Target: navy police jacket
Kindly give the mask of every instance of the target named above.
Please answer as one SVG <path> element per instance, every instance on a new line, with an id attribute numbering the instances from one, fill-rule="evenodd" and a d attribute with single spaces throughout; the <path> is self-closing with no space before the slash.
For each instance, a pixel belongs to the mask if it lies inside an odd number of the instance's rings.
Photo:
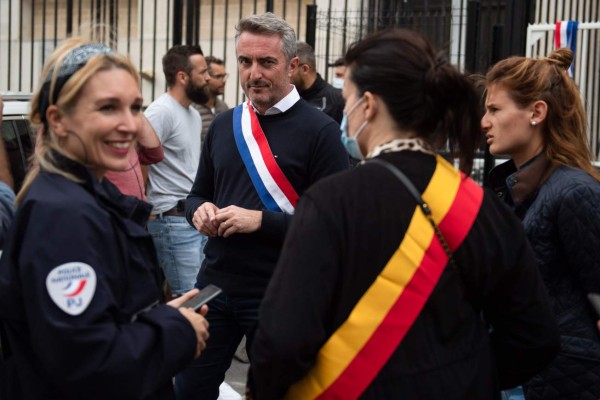
<path id="1" fill-rule="evenodd" d="M 151 238 L 144 228 L 151 206 L 134 198 L 121 195 L 116 187 L 105 179 L 101 183 L 82 165 L 55 154 L 64 168 L 81 180 L 79 184 L 60 175 L 43 171 L 37 176 L 19 208 L 0 262 L 0 317 L 4 330 L 3 348 L 7 373 L 7 398 L 15 399 L 173 399 L 172 377 L 193 360 L 196 347 L 195 333 L 190 323 L 175 309 L 162 303 L 162 278 Z"/>

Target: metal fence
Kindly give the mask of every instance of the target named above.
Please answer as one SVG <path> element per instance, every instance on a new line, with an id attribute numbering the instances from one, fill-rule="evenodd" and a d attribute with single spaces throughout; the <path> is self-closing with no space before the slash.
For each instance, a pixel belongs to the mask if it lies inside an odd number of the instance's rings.
<path id="1" fill-rule="evenodd" d="M 373 30 L 388 27 L 400 27 L 419 31 L 425 34 L 435 47 L 446 53 L 456 65 L 461 66 L 464 62 L 464 48 L 463 43 L 465 39 L 466 25 L 461 24 L 462 17 L 466 10 L 459 8 L 436 8 L 426 10 L 417 10 L 411 9 L 399 11 L 390 16 L 375 18 L 363 9 L 335 10 L 326 10 L 318 11 L 317 18 L 317 40 L 315 44 L 316 57 L 318 61 L 317 67 L 320 71 L 324 71 L 325 79 L 329 78 L 329 71 L 325 66 L 341 56 L 351 43 L 360 39 Z"/>
<path id="2" fill-rule="evenodd" d="M 60 41 L 68 36 L 89 32 L 92 28 L 99 38 L 130 57 L 140 72 L 145 103 L 149 103 L 166 89 L 161 63 L 162 55 L 175 43 L 192 43 L 201 45 L 205 53 L 225 60 L 230 79 L 225 90 L 225 101 L 231 105 L 241 102 L 243 98 L 236 72 L 234 33 L 237 21 L 244 16 L 270 10 L 285 18 L 296 31 L 299 39 L 314 43 L 318 69 L 327 81 L 332 71 L 327 65 L 343 55 L 348 45 L 373 31 L 389 27 L 401 27 L 418 30 L 430 39 L 435 47 L 445 52 L 452 63 L 467 71 L 483 73 L 497 60 L 513 54 L 525 54 L 527 23 L 552 23 L 557 19 L 575 19 L 581 22 L 594 22 L 600 19 L 598 0 L 291 0 L 9 0 L 0 0 L 0 92 L 30 92 L 34 90 L 45 61 Z M 598 91 L 598 55 L 596 50 L 586 85 Z M 593 114 L 592 121 L 600 120 L 597 100 L 588 111 Z M 596 121 L 590 136 L 597 137 L 600 123 Z"/>
<path id="3" fill-rule="evenodd" d="M 20 0 L 0 0 L 0 91 L 30 92 L 35 89 L 38 77 L 47 58 L 60 41 L 68 36 L 89 32 L 93 26 L 97 36 L 131 58 L 138 68 L 143 79 L 143 94 L 146 102 L 150 102 L 166 89 L 160 61 L 167 49 L 175 43 L 199 43 L 206 53 L 224 59 L 232 81 L 226 87 L 225 100 L 232 104 L 242 100 L 242 95 L 237 80 L 233 37 L 235 24 L 241 17 L 269 9 L 285 18 L 296 31 L 300 39 L 314 43 L 320 72 L 328 80 L 330 72 L 326 65 L 341 56 L 350 43 L 375 30 L 393 26 L 398 26 L 421 31 L 438 47 L 447 53 L 454 64 L 464 67 L 470 56 L 482 59 L 481 68 L 487 68 L 489 60 L 486 50 L 485 30 L 468 27 L 469 3 L 478 3 L 483 11 L 475 10 L 478 15 L 487 15 L 486 10 L 504 9 L 504 1 L 490 0 L 475 1 L 461 0 L 398 1 L 386 0 L 146 0 Z M 483 40 L 471 40 L 471 44 L 480 43 L 477 49 L 469 47 L 468 30 L 476 34 L 481 32 Z M 485 23 L 490 21 L 473 19 L 472 24 Z M 499 13 L 494 20 L 503 18 Z"/>
<path id="4" fill-rule="evenodd" d="M 30 92 L 34 90 L 45 61 L 60 41 L 71 35 L 88 35 L 92 30 L 96 38 L 109 44 L 118 51 L 128 56 L 137 67 L 142 78 L 142 91 L 146 105 L 166 89 L 161 63 L 162 55 L 175 43 L 192 43 L 201 45 L 206 55 L 211 54 L 226 61 L 227 70 L 234 79 L 227 87 L 225 97 L 232 105 L 241 100 L 242 95 L 237 82 L 232 82 L 237 77 L 235 59 L 234 36 L 236 22 L 244 16 L 264 11 L 269 7 L 276 13 L 284 17 L 300 35 L 306 35 L 306 5 L 313 4 L 314 0 L 289 0 L 274 2 L 267 0 L 186 0 L 94 0 L 90 1 L 60 0 L 53 1 L 39 0 L 0 0 L 0 92 Z"/>

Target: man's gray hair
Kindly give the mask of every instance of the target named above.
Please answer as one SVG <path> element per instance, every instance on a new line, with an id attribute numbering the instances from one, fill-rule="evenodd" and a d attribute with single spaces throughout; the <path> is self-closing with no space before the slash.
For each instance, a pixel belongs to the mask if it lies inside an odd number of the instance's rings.
<path id="1" fill-rule="evenodd" d="M 236 26 L 236 32 L 235 39 L 237 44 L 240 35 L 244 32 L 261 35 L 272 35 L 276 34 L 280 36 L 282 49 L 288 63 L 296 54 L 296 36 L 294 31 L 288 23 L 282 18 L 270 12 L 261 14 L 253 15 L 241 19 Z"/>

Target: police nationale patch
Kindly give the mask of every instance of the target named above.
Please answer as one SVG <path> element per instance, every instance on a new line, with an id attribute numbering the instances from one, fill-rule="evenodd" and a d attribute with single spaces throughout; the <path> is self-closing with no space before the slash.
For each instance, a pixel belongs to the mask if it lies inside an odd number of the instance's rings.
<path id="1" fill-rule="evenodd" d="M 95 293 L 96 285 L 96 273 L 90 265 L 80 262 L 71 262 L 55 267 L 48 275 L 46 281 L 46 287 L 51 298 L 57 306 L 65 312 L 71 315 L 78 315 L 85 311 L 89 305 Z"/>

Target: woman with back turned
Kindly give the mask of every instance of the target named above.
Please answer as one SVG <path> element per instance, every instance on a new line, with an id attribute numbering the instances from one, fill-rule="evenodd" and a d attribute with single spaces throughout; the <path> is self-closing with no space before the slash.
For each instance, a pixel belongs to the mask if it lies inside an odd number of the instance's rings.
<path id="1" fill-rule="evenodd" d="M 438 58 L 425 38 L 406 29 L 377 33 L 351 46 L 345 57 L 347 68 L 343 93 L 346 103 L 341 138 L 352 156 L 368 160 L 354 170 L 327 178 L 311 187 L 300 200 L 276 270 L 263 303 L 252 353 L 256 399 L 437 399 L 499 399 L 501 389 L 525 381 L 551 361 L 557 351 L 558 336 L 545 291 L 520 223 L 503 204 L 435 153 L 447 144 L 467 170 L 481 136 L 478 124 L 479 100 L 468 80 L 452 66 Z"/>
<path id="2" fill-rule="evenodd" d="M 488 184 L 514 211 L 522 221 L 538 262 L 541 274 L 550 296 L 553 311 L 558 323 L 561 340 L 561 351 L 554 362 L 525 386 L 526 399 L 560 399 L 595 400 L 600 397 L 600 338 L 596 326 L 597 317 L 585 296 L 590 292 L 600 292 L 600 174 L 592 167 L 586 132 L 586 117 L 579 91 L 567 71 L 574 57 L 569 49 L 559 49 L 546 58 L 538 59 L 511 57 L 496 64 L 486 75 L 487 94 L 485 114 L 481 122 L 492 154 L 510 155 L 510 160 L 491 171 Z"/>

